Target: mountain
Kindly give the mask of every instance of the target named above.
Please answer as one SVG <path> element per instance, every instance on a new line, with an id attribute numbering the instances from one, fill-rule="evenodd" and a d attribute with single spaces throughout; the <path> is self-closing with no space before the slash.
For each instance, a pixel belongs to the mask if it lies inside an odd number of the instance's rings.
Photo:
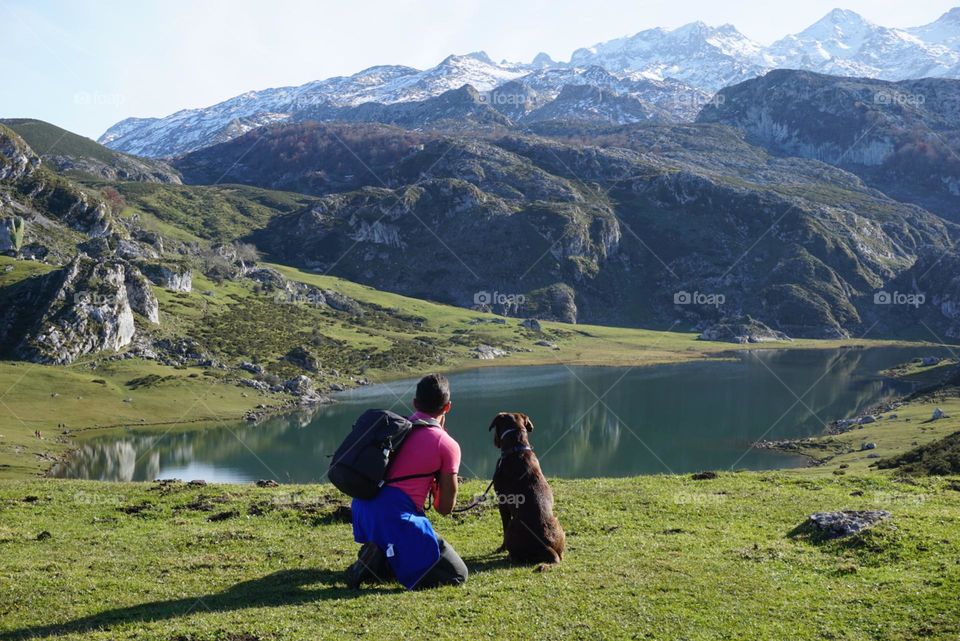
<path id="1" fill-rule="evenodd" d="M 714 91 L 722 87 L 757 75 L 765 69 L 761 55 L 762 47 L 749 39 L 730 25 L 713 28 L 699 21 L 670 31 L 658 28 L 643 31 L 629 37 L 617 39 L 575 51 L 569 64 L 579 66 L 596 65 L 614 72 L 637 72 L 648 78 L 662 80 L 668 78 L 677 79 L 695 87 Z"/>
<path id="2" fill-rule="evenodd" d="M 78 178 L 170 183 L 180 184 L 180 177 L 174 169 L 162 161 L 137 157 L 112 150 L 87 138 L 78 135 L 46 122 L 33 119 L 20 118 L 16 119 L 0 119 L 0 123 L 19 134 L 28 145 L 39 153 L 43 161 L 59 171 Z"/>
<path id="3" fill-rule="evenodd" d="M 556 98 L 525 116 L 522 122 L 555 121 L 572 121 L 585 120 L 606 123 L 623 124 L 641 122 L 668 122 L 672 120 L 670 113 L 655 106 L 633 97 L 610 92 L 599 87 L 588 85 L 566 85 Z"/>
<path id="4" fill-rule="evenodd" d="M 960 61 L 960 49 L 957 42 L 960 32 L 957 25 L 946 16 L 936 23 L 910 31 L 883 27 L 869 22 L 855 12 L 835 9 L 815 24 L 798 34 L 788 36 L 775 43 L 764 52 L 768 67 L 802 69 L 837 75 L 858 76 L 891 80 L 927 77 L 941 77 L 951 74 L 953 69 Z M 924 34 L 932 39 L 926 41 Z"/>
<path id="5" fill-rule="evenodd" d="M 854 175 L 818 161 L 778 157 L 748 143 L 733 128 L 710 125 L 605 125 L 540 136 L 493 129 L 467 136 L 434 131 L 414 132 L 378 125 L 300 123 L 265 127 L 232 141 L 185 155 L 177 164 L 188 182 L 226 174 L 226 180 L 272 189 L 298 189 L 321 197 L 300 210 L 271 217 L 263 228 L 246 238 L 272 259 L 405 294 L 467 306 L 476 305 L 478 292 L 499 292 L 509 298 L 493 307 L 505 313 L 571 321 L 658 327 L 701 327 L 729 318 L 750 317 L 792 336 L 828 337 L 858 334 L 874 326 L 893 333 L 910 316 L 873 305 L 876 290 L 912 276 L 922 286 L 929 277 L 917 268 L 948 252 L 960 229 L 917 206 L 898 202 L 867 186 Z M 933 322 L 944 332 L 960 319 L 938 314 Z"/>
<path id="6" fill-rule="evenodd" d="M 522 67 L 497 65 L 481 52 L 462 56 L 450 56 L 433 68 L 423 71 L 401 66 L 383 66 L 370 68 L 348 77 L 336 77 L 299 86 L 252 91 L 204 109 L 183 110 L 161 119 L 126 119 L 108 129 L 99 140 L 111 148 L 137 155 L 153 157 L 172 156 L 231 139 L 259 126 L 278 122 L 322 116 L 323 110 L 357 106 L 366 103 L 388 104 L 423 100 L 467 84 L 481 91 L 488 91 L 497 85 L 524 74 Z"/>
<path id="7" fill-rule="evenodd" d="M 960 49 L 960 7 L 956 7 L 947 12 L 937 20 L 927 25 L 905 30 L 926 43 L 944 46 L 954 50 Z"/>
<path id="8" fill-rule="evenodd" d="M 401 65 L 376 66 L 351 75 L 310 82 L 300 86 L 252 91 L 206 108 L 184 110 L 163 118 L 129 118 L 109 128 L 98 141 L 116 150 L 148 157 L 171 157 L 226 141 L 267 124 L 313 120 L 375 121 L 411 127 L 447 127 L 456 119 L 433 117 L 433 107 L 403 109 L 387 107 L 399 103 L 422 103 L 468 85 L 488 104 L 521 129 L 526 116 L 560 97 L 567 86 L 595 86 L 611 99 L 617 95 L 631 98 L 660 109 L 657 120 L 690 121 L 718 89 L 761 75 L 774 68 L 793 68 L 847 76 L 861 76 L 894 81 L 931 76 L 960 78 L 960 9 L 956 8 L 931 24 L 911 29 L 894 29 L 872 24 L 854 12 L 837 9 L 798 34 L 788 36 L 766 48 L 750 40 L 731 25 L 712 27 L 698 21 L 672 30 L 657 28 L 576 50 L 568 62 L 557 62 L 542 52 L 529 64 L 494 62 L 484 52 L 449 56 L 436 66 L 422 71 Z M 638 120 L 636 103 L 623 102 L 620 108 L 597 110 L 588 99 L 580 112 L 569 98 L 581 89 L 566 94 L 564 102 L 539 113 L 557 119 L 596 120 L 603 117 L 614 123 Z M 470 109 L 468 119 L 506 126 L 481 110 Z"/>
<path id="9" fill-rule="evenodd" d="M 868 184 L 900 200 L 917 204 L 956 222 L 960 222 L 960 80 L 931 78 L 896 82 L 858 78 L 845 78 L 802 71 L 776 70 L 764 76 L 721 90 L 716 101 L 704 107 L 698 118 L 698 122 L 726 124 L 744 130 L 749 140 L 777 153 L 821 160 L 856 173 Z"/>

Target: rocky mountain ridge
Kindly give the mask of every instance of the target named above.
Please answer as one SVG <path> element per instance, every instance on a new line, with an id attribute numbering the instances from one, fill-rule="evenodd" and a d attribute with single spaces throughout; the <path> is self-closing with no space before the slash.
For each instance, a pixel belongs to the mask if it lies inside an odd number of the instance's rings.
<path id="1" fill-rule="evenodd" d="M 656 28 L 575 51 L 569 62 L 557 62 L 543 54 L 529 64 L 492 61 L 484 52 L 449 56 L 433 68 L 421 70 L 395 65 L 373 67 L 352 75 L 310 82 L 300 86 L 251 91 L 208 108 L 186 109 L 162 118 L 129 118 L 109 128 L 98 141 L 113 149 L 148 157 L 170 157 L 231 139 L 263 125 L 312 119 L 331 120 L 357 118 L 346 109 L 364 106 L 367 120 L 395 103 L 420 103 L 470 84 L 492 107 L 509 106 L 511 120 L 555 100 L 567 86 L 587 85 L 658 107 L 676 121 L 690 121 L 715 91 L 777 68 L 803 69 L 832 74 L 894 80 L 925 77 L 960 77 L 960 21 L 957 8 L 930 24 L 911 29 L 895 29 L 873 24 L 853 12 L 837 9 L 804 31 L 764 47 L 746 37 L 731 25 L 712 27 L 698 21 L 672 30 Z M 499 103 L 495 89 L 520 83 L 499 95 L 522 96 L 520 103 Z M 618 119 L 624 110 L 615 110 L 610 121 L 621 124 L 634 121 Z M 570 109 L 556 109 L 557 113 L 569 118 Z"/>

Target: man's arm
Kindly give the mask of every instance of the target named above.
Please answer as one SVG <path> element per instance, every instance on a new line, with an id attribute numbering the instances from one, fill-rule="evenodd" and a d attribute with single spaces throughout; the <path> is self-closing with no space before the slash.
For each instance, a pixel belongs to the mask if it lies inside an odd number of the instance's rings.
<path id="1" fill-rule="evenodd" d="M 456 473 L 441 473 L 439 475 L 439 495 L 435 498 L 434 507 L 437 512 L 443 515 L 449 515 L 455 505 L 458 488 L 458 479 Z"/>

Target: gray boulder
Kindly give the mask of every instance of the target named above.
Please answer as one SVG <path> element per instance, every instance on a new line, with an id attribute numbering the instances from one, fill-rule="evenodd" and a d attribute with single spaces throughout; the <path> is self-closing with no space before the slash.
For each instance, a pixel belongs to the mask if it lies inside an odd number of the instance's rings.
<path id="1" fill-rule="evenodd" d="M 530 318 L 531 319 L 526 319 L 521 322 L 521 326 L 532 331 L 539 332 L 541 331 L 541 326 L 538 320 Z"/>
<path id="2" fill-rule="evenodd" d="M 828 538 L 839 538 L 854 535 L 872 526 L 881 521 L 891 517 L 891 513 L 884 510 L 861 511 L 846 510 L 833 512 L 818 512 L 809 516 L 808 523 L 814 530 Z"/>
<path id="3" fill-rule="evenodd" d="M 502 357 L 508 355 L 505 350 L 485 344 L 480 344 L 473 350 L 475 358 L 483 360 L 489 360 Z"/>

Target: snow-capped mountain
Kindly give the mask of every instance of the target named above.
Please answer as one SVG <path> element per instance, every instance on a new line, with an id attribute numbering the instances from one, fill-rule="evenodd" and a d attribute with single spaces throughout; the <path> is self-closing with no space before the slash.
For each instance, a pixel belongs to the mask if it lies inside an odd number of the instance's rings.
<path id="1" fill-rule="evenodd" d="M 161 119 L 132 118 L 121 121 L 107 130 L 99 140 L 102 144 L 137 155 L 156 157 L 177 155 L 239 136 L 256 127 L 296 118 L 299 113 L 314 112 L 323 107 L 349 107 L 371 102 L 384 104 L 419 101 L 468 84 L 480 91 L 488 91 L 498 85 L 527 73 L 527 68 L 519 65 L 497 65 L 483 51 L 461 56 L 450 56 L 433 68 L 423 71 L 403 66 L 379 66 L 370 68 L 353 75 L 311 82 L 300 86 L 251 91 L 207 108 L 183 110 Z"/>
<path id="2" fill-rule="evenodd" d="M 758 75 L 763 72 L 762 47 L 742 34 L 732 24 L 715 28 L 698 21 L 670 31 L 658 28 L 643 31 L 629 37 L 621 38 L 575 51 L 571 59 L 573 66 L 596 65 L 612 71 L 639 73 L 650 79 L 662 80 L 668 78 L 676 79 L 705 90 L 714 90 Z"/>
<path id="3" fill-rule="evenodd" d="M 905 30 L 909 33 L 926 43 L 940 45 L 956 50 L 960 47 L 960 6 L 947 12 L 936 21 L 927 25 Z"/>
<path id="4" fill-rule="evenodd" d="M 774 44 L 764 52 L 769 67 L 801 69 L 836 75 L 868 77 L 887 80 L 898 80 L 923 77 L 942 77 L 960 62 L 960 51 L 957 47 L 960 36 L 960 19 L 953 23 L 952 32 L 945 16 L 935 23 L 909 31 L 882 27 L 869 22 L 855 12 L 836 9 L 800 34 L 787 36 Z M 927 33 L 940 42 L 923 39 L 922 33 Z M 941 42 L 950 42 L 952 34 L 953 49 Z"/>
<path id="5" fill-rule="evenodd" d="M 712 27 L 698 21 L 672 30 L 651 29 L 575 51 L 569 62 L 557 62 L 545 53 L 538 54 L 530 64 L 495 62 L 482 52 L 451 56 L 427 70 L 393 65 L 372 67 L 355 74 L 310 82 L 300 86 L 252 91 L 206 108 L 182 110 L 164 118 L 128 118 L 109 128 L 98 141 L 118 151 L 153 157 L 173 156 L 228 140 L 259 126 L 286 121 L 359 117 L 351 108 L 375 102 L 358 115 L 366 118 L 381 113 L 396 117 L 396 111 L 375 107 L 400 103 L 422 103 L 469 84 L 489 105 L 516 123 L 535 111 L 561 118 L 606 116 L 616 122 L 628 113 L 650 113 L 690 121 L 718 89 L 761 75 L 774 68 L 804 69 L 836 75 L 868 77 L 895 81 L 926 76 L 960 78 L 960 6 L 927 25 L 909 29 L 888 28 L 871 23 L 854 12 L 837 9 L 803 31 L 763 48 L 730 25 Z M 623 102 L 620 109 L 597 108 L 595 101 L 618 96 L 641 102 Z M 569 87 L 590 86 L 601 92 L 567 92 L 563 104 L 544 109 Z"/>

